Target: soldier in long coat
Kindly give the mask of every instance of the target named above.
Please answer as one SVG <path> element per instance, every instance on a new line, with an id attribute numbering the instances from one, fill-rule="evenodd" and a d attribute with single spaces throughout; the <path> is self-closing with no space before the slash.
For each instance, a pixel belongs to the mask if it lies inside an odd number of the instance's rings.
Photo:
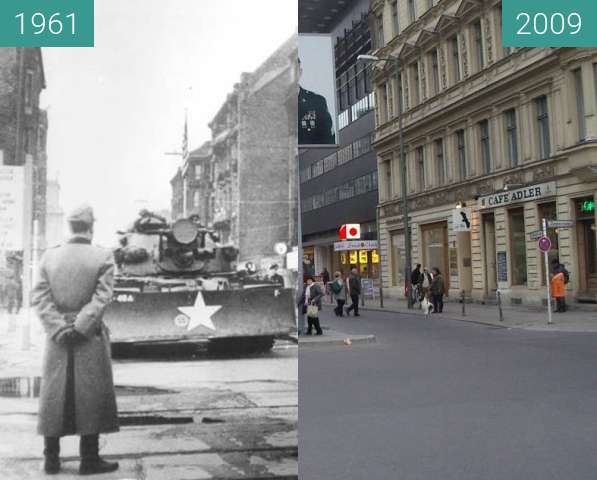
<path id="1" fill-rule="evenodd" d="M 98 455 L 98 438 L 100 433 L 116 432 L 119 428 L 113 380 L 108 332 L 102 320 L 104 310 L 111 300 L 113 289 L 113 258 L 110 251 L 91 245 L 94 217 L 91 207 L 84 206 L 75 210 L 68 219 L 73 235 L 64 245 L 48 249 L 41 260 L 37 281 L 32 292 L 32 302 L 47 334 L 40 397 L 38 432 L 45 437 L 45 469 L 47 473 L 56 473 L 60 470 L 59 451 L 59 438 L 68 435 L 80 435 L 80 474 L 100 473 L 116 470 L 119 464 L 103 461 Z"/>

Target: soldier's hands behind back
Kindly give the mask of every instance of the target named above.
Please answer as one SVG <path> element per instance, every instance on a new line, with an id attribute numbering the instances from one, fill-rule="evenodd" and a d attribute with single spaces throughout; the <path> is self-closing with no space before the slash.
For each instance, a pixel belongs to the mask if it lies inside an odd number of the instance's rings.
<path id="1" fill-rule="evenodd" d="M 73 326 L 70 327 L 62 331 L 56 335 L 55 340 L 58 344 L 65 346 L 73 346 L 83 342 L 85 340 L 85 336 L 75 330 Z"/>

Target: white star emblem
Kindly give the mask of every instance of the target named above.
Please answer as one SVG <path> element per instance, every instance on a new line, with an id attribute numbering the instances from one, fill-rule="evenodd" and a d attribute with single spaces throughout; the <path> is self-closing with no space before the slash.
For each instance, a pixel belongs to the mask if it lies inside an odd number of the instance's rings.
<path id="1" fill-rule="evenodd" d="M 178 309 L 190 319 L 187 327 L 187 331 L 191 331 L 201 325 L 212 330 L 216 330 L 215 326 L 211 318 L 214 314 L 222 308 L 222 306 L 207 306 L 204 301 L 202 292 L 198 292 L 194 306 L 188 306 L 178 307 Z"/>

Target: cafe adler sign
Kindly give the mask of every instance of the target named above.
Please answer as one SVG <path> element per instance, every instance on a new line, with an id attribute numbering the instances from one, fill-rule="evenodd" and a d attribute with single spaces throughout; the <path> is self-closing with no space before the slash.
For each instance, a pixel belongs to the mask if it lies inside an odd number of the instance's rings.
<path id="1" fill-rule="evenodd" d="M 508 191 L 502 191 L 489 195 L 478 198 L 478 208 L 482 209 L 489 208 L 495 208 L 523 202 L 531 201 L 555 195 L 556 193 L 556 182 L 550 182 L 526 187 Z"/>

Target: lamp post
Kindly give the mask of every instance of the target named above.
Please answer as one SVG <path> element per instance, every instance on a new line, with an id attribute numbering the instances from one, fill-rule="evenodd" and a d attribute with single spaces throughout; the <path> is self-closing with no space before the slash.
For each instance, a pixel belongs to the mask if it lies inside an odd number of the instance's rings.
<path id="1" fill-rule="evenodd" d="M 404 148 L 403 115 L 402 100 L 399 88 L 396 96 L 398 97 L 398 116 L 399 138 L 399 148 L 401 175 L 401 188 L 403 208 L 403 225 L 405 241 L 405 291 L 407 295 L 408 308 L 412 310 L 414 302 L 411 293 L 411 243 L 410 228 L 407 192 L 407 166 Z M 397 83 L 401 82 L 399 75 L 401 68 L 401 62 L 399 56 L 379 57 L 372 55 L 358 55 L 357 60 L 370 63 L 376 63 L 382 61 L 388 61 L 394 63 L 396 69 Z M 378 225 L 378 240 L 379 238 L 379 223 Z"/>

